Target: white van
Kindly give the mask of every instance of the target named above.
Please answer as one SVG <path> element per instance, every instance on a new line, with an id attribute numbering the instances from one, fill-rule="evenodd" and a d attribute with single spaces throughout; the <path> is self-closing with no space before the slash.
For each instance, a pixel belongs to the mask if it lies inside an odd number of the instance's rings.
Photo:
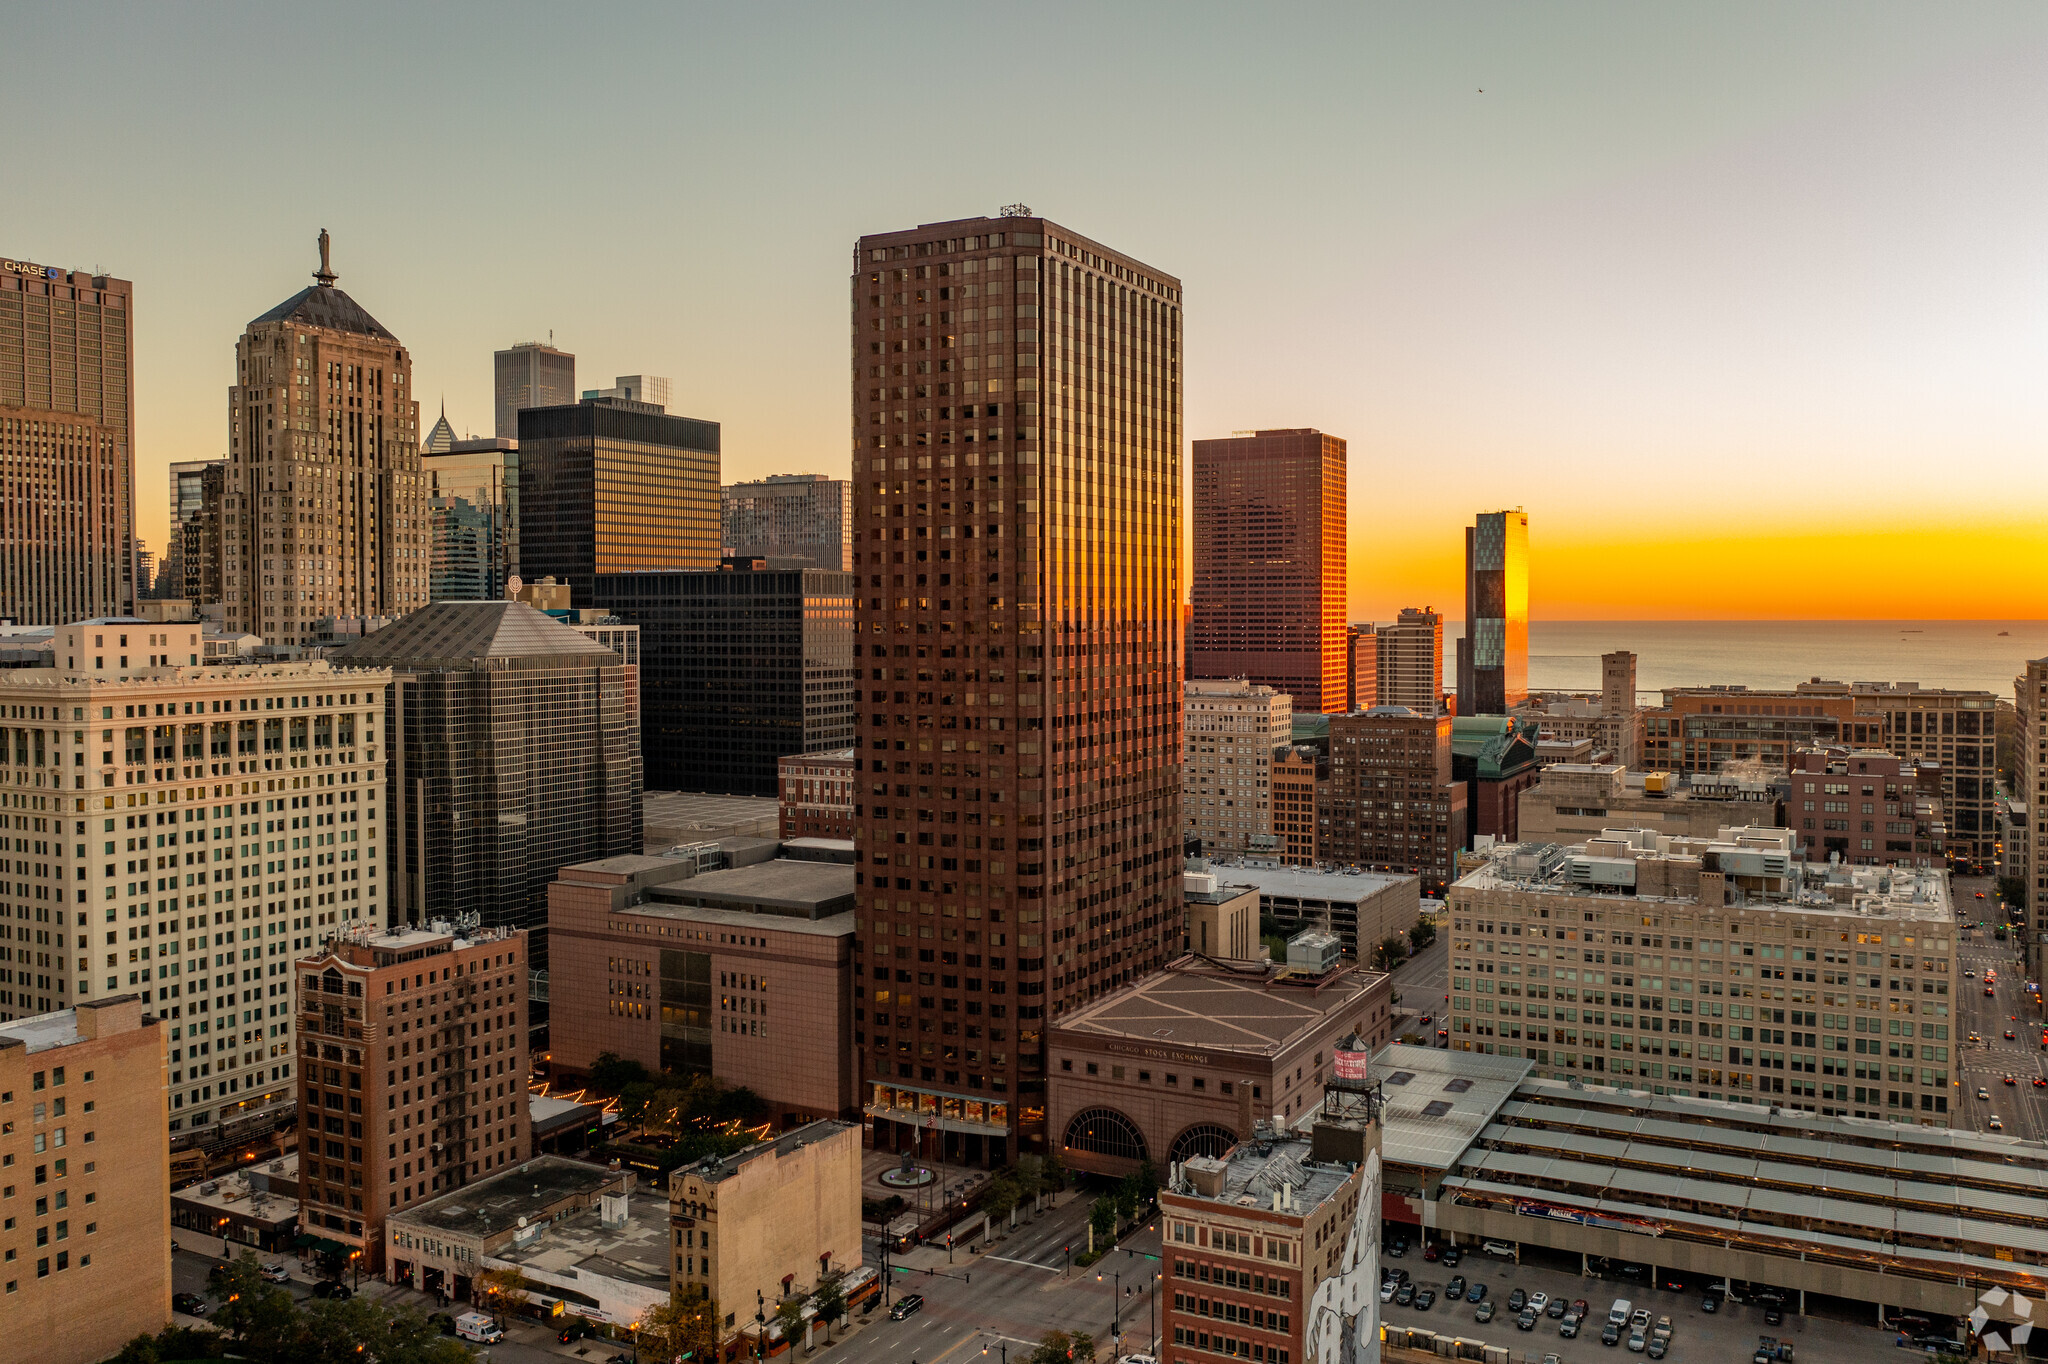
<path id="1" fill-rule="evenodd" d="M 1616 1299 L 1613 1304 L 1607 1317 L 1608 1324 L 1618 1327 L 1623 1327 L 1628 1323 L 1633 1309 L 1631 1301 L 1626 1299 Z"/>
<path id="2" fill-rule="evenodd" d="M 489 1315 L 477 1311 L 460 1314 L 455 1320 L 456 1335 L 462 1339 L 487 1344 L 495 1344 L 504 1340 L 505 1334 Z"/>

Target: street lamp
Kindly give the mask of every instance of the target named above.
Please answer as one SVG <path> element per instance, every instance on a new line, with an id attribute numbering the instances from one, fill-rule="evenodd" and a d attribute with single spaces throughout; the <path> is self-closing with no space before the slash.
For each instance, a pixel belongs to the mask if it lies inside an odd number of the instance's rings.
<path id="1" fill-rule="evenodd" d="M 1121 1288 L 1120 1283 L 1120 1273 L 1116 1271 L 1109 1271 L 1113 1286 L 1113 1303 L 1112 1346 L 1113 1350 L 1121 1350 L 1120 1316 Z M 1100 1283 L 1103 1278 L 1102 1272 L 1098 1272 L 1096 1279 Z"/>
<path id="2" fill-rule="evenodd" d="M 1163 1279 L 1163 1272 L 1155 1272 L 1152 1288 L 1152 1321 L 1150 1341 L 1147 1352 L 1157 1358 L 1159 1341 L 1158 1307 Z"/>
<path id="3" fill-rule="evenodd" d="M 351 1251 L 350 1256 L 352 1271 L 352 1293 L 360 1287 L 360 1259 L 362 1251 L 358 1250 Z"/>
<path id="4" fill-rule="evenodd" d="M 763 1291 L 757 1288 L 757 1360 L 764 1359 L 766 1351 L 765 1332 L 765 1300 Z"/>
<path id="5" fill-rule="evenodd" d="M 1007 1340 L 999 1340 L 997 1343 L 1001 1353 L 1001 1364 L 1007 1364 Z M 983 1345 L 981 1352 L 984 1357 L 988 1355 L 989 1351 L 989 1346 Z"/>

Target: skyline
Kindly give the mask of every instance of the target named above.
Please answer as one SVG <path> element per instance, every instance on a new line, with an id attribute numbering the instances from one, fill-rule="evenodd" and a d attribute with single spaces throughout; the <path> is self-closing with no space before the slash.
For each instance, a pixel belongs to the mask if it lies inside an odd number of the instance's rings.
<path id="1" fill-rule="evenodd" d="M 1350 443 L 1350 618 L 1385 620 L 1407 604 L 1453 612 L 1462 570 L 1459 529 L 1479 510 L 1519 505 L 1530 513 L 1532 619 L 2007 619 L 2048 617 L 2047 474 L 2033 456 L 2048 408 L 2037 383 L 2048 256 L 2023 230 L 2048 204 L 2028 173 L 2048 138 L 2048 96 L 2026 81 L 2048 43 L 2048 15 L 2015 6 L 1936 16 L 1903 8 L 1737 9 L 1684 17 L 1589 5 L 1546 10 L 1309 11 L 1274 25 L 1215 9 L 1200 22 L 1159 25 L 1138 9 L 1088 18 L 1106 42 L 1054 71 L 1000 180 L 971 149 L 1014 132 L 981 93 L 1083 10 L 1048 9 L 1033 32 L 931 9 L 928 82 L 873 82 L 918 12 L 884 25 L 819 7 L 704 16 L 618 8 L 608 22 L 555 33 L 538 7 L 406 15 L 373 5 L 358 30 L 326 36 L 313 16 L 233 6 L 191 14 L 80 12 L 100 40 L 88 58 L 55 52 L 0 94 L 14 125 L 42 129 L 49 193 L 20 197 L 0 221 L 0 256 L 109 272 L 136 282 L 138 524 L 152 551 L 164 549 L 166 465 L 225 453 L 234 340 L 248 321 L 304 286 L 327 227 L 341 284 L 411 350 L 424 426 L 446 398 L 459 432 L 491 430 L 491 351 L 548 334 L 578 356 L 580 389 L 635 371 L 672 375 L 678 414 L 722 423 L 725 481 L 846 469 L 845 287 L 859 233 L 984 213 L 1014 200 L 1177 273 L 1187 285 L 1186 438 L 1310 426 Z M 297 95 L 293 53 L 316 43 L 376 94 L 344 137 L 246 119 L 248 108 Z M 861 130 L 912 116 L 925 131 L 917 159 L 900 158 Z M 1121 37 L 1151 55 L 1136 67 L 1111 59 Z"/>

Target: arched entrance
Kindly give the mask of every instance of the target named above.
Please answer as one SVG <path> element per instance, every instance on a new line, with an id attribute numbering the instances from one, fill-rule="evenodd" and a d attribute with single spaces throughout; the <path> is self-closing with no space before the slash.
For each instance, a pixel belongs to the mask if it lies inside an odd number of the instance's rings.
<path id="1" fill-rule="evenodd" d="M 1077 1112 L 1067 1126 L 1062 1145 L 1070 1150 L 1141 1163 L 1148 1157 L 1143 1134 L 1128 1117 L 1114 1109 L 1098 1106 Z"/>
<path id="2" fill-rule="evenodd" d="M 1212 1123 L 1198 1123 L 1189 1126 L 1176 1136 L 1170 1147 L 1169 1158 L 1170 1162 L 1181 1162 L 1195 1156 L 1220 1157 L 1238 1142 L 1238 1136 L 1234 1131 Z"/>

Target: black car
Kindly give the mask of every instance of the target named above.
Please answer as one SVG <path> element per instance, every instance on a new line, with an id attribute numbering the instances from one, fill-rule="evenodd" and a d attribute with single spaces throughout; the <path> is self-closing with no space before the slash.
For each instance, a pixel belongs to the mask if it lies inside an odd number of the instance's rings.
<path id="1" fill-rule="evenodd" d="M 891 1320 L 901 1321 L 922 1309 L 925 1301 L 920 1294 L 912 1293 L 900 1299 L 890 1308 L 889 1315 Z"/>
<path id="2" fill-rule="evenodd" d="M 1413 1284 L 1405 1283 L 1397 1290 L 1395 1301 L 1398 1305 L 1409 1306 L 1414 1302 L 1416 1295 L 1416 1290 Z"/>
<path id="3" fill-rule="evenodd" d="M 205 1316 L 209 1307 L 198 1295 L 187 1292 L 173 1294 L 172 1303 L 173 1310 L 190 1316 L 201 1317 Z"/>
<path id="4" fill-rule="evenodd" d="M 1621 1338 L 1619 1325 L 1609 1322 L 1604 1325 L 1601 1334 L 1602 1345 L 1611 1347 L 1618 1344 Z"/>
<path id="5" fill-rule="evenodd" d="M 1507 1309 L 1511 1312 L 1519 1312 L 1527 1302 L 1527 1293 L 1519 1287 L 1512 1290 L 1507 1301 Z"/>
<path id="6" fill-rule="evenodd" d="M 571 1343 L 591 1335 L 591 1328 L 587 1323 L 579 1321 L 562 1327 L 557 1334 L 558 1341 L 562 1343 Z"/>
<path id="7" fill-rule="evenodd" d="M 1914 1346 L 1922 1350 L 1953 1354 L 1959 1357 L 1964 1356 L 1967 1348 L 1963 1343 L 1938 1334 L 1929 1334 L 1916 1337 L 1913 1341 Z"/>
<path id="8" fill-rule="evenodd" d="M 1455 1267 L 1460 1263 L 1462 1256 L 1462 1250 L 1454 1245 L 1445 1248 L 1440 1258 L 1440 1263 L 1447 1267 Z"/>
<path id="9" fill-rule="evenodd" d="M 1766 1308 L 1764 1316 L 1767 1325 L 1777 1326 L 1783 1323 L 1783 1313 L 1780 1307 L 1774 1304 Z"/>
<path id="10" fill-rule="evenodd" d="M 1416 1294 L 1412 1305 L 1415 1311 L 1427 1311 L 1431 1309 L 1437 1300 L 1436 1290 L 1424 1288 Z"/>
<path id="11" fill-rule="evenodd" d="M 1460 1275 L 1452 1278 L 1445 1286 L 1444 1293 L 1447 1300 L 1457 1300 L 1462 1299 L 1468 1286 L 1467 1281 L 1464 1276 Z"/>
<path id="12" fill-rule="evenodd" d="M 1562 1319 L 1570 1309 L 1570 1305 L 1562 1296 L 1552 1299 L 1548 1306 L 1546 1314 L 1552 1320 Z"/>
<path id="13" fill-rule="evenodd" d="M 1538 1314 L 1525 1308 L 1517 1317 L 1516 1322 L 1518 1330 L 1529 1331 L 1533 1330 L 1538 1318 Z"/>
<path id="14" fill-rule="evenodd" d="M 317 1282 L 312 1289 L 314 1297 L 324 1299 L 345 1300 L 352 1297 L 352 1291 L 348 1285 L 339 1281 L 328 1280 Z"/>
<path id="15" fill-rule="evenodd" d="M 1581 1319 L 1576 1313 L 1568 1313 L 1559 1325 L 1559 1336 L 1568 1339 L 1577 1337 L 1580 1331 Z"/>

